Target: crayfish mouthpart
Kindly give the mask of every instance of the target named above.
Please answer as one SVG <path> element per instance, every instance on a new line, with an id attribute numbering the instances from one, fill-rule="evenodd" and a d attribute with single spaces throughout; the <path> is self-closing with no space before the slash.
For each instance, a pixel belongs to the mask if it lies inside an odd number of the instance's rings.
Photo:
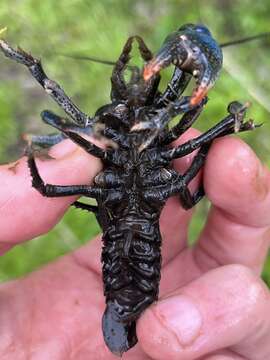
<path id="1" fill-rule="evenodd" d="M 141 121 L 137 123 L 132 126 L 130 130 L 132 132 L 147 130 L 152 128 L 152 123 L 148 121 Z"/>

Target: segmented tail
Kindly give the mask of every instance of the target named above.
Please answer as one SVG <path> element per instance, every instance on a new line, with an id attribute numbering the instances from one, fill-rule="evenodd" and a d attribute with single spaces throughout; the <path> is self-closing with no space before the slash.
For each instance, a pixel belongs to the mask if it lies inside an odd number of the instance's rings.
<path id="1" fill-rule="evenodd" d="M 161 243 L 161 238 L 159 228 L 157 223 L 153 224 L 146 220 L 142 220 L 134 219 L 132 224 L 120 220 L 116 228 L 111 228 L 104 235 L 103 239 L 104 245 L 102 253 L 103 269 L 104 289 L 107 305 L 102 322 L 104 338 L 107 345 L 113 353 L 119 356 L 132 347 L 137 343 L 136 330 L 136 321 L 144 310 L 152 303 L 157 300 L 160 277 L 161 261 L 160 249 Z"/>

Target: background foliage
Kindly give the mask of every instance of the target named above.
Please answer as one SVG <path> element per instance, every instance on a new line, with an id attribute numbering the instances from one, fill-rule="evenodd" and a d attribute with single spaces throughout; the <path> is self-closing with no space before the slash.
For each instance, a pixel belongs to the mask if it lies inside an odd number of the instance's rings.
<path id="1" fill-rule="evenodd" d="M 186 22 L 205 23 L 220 42 L 270 30 L 269 25 L 270 1 L 264 0 L 255 2 L 248 0 L 185 1 L 181 0 L 162 1 L 128 0 L 121 1 L 113 0 L 102 1 L 78 0 L 46 0 L 39 2 L 32 0 L 2 0 L 0 7 L 0 28 L 8 26 L 8 39 L 13 44 L 17 44 L 43 59 L 43 64 L 50 77 L 58 81 L 84 111 L 92 115 L 98 107 L 108 102 L 109 96 L 111 67 L 55 56 L 54 52 L 69 54 L 73 53 L 96 56 L 105 59 L 116 60 L 127 37 L 132 34 L 140 34 L 154 51 L 158 48 L 166 35 Z M 252 100 L 253 106 L 249 113 L 259 123 L 264 122 L 263 128 L 241 136 L 254 148 L 264 162 L 270 165 L 270 84 L 270 39 L 229 48 L 225 50 L 224 70 L 214 89 L 210 93 L 210 101 L 197 126 L 200 130 L 205 130 L 224 116 L 227 104 L 233 100 Z M 58 113 L 62 113 L 29 74 L 26 69 L 0 56 L 0 162 L 7 162 L 15 159 L 22 154 L 24 145 L 20 135 L 26 132 L 40 134 L 52 131 L 42 124 L 39 117 L 41 110 L 48 108 Z M 53 231 L 26 244 L 18 246 L 1 258 L 0 280 L 4 280 L 30 271 L 62 254 L 81 245 L 99 231 L 92 216 L 70 209 Z M 204 223 L 208 205 L 205 200 L 200 206 L 190 228 L 190 238 L 193 242 Z M 264 273 L 264 278 L 270 285 L 270 261 L 267 262 Z"/>

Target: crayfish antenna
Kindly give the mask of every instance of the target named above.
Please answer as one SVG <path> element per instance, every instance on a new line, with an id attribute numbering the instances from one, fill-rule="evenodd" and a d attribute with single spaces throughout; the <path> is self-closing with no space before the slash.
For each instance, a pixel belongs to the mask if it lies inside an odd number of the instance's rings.
<path id="1" fill-rule="evenodd" d="M 266 33 L 262 33 L 255 35 L 234 40 L 218 44 L 222 47 L 222 48 L 232 46 L 241 44 L 252 41 L 257 40 L 268 37 L 270 37 L 270 32 L 264 32 Z"/>

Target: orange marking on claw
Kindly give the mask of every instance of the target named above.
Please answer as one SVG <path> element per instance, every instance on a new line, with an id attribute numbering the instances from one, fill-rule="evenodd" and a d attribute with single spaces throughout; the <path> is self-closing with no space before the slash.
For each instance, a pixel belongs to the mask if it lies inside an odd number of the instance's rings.
<path id="1" fill-rule="evenodd" d="M 201 86 L 193 92 L 190 102 L 191 105 L 194 106 L 200 103 L 201 100 L 207 95 L 208 89 L 207 87 L 203 86 L 203 87 Z"/>
<path id="2" fill-rule="evenodd" d="M 145 66 L 143 74 L 144 80 L 147 81 L 155 74 L 160 71 L 161 67 L 159 64 L 155 63 L 150 63 Z"/>

